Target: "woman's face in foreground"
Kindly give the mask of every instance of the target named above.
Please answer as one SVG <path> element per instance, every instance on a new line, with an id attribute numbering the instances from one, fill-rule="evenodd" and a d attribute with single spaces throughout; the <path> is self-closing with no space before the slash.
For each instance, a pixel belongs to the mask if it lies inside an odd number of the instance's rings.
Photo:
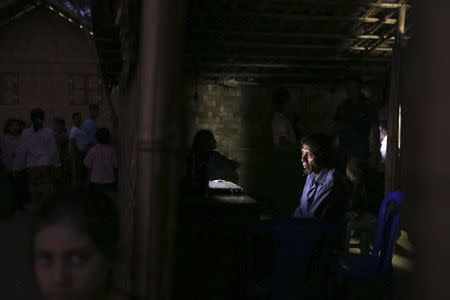
<path id="1" fill-rule="evenodd" d="M 68 222 L 51 225 L 46 225 L 36 234 L 34 246 L 34 267 L 40 289 L 45 299 L 52 300 L 90 300 L 95 298 L 101 294 L 104 288 L 109 268 L 108 262 L 89 236 L 79 231 L 72 225 Z"/>

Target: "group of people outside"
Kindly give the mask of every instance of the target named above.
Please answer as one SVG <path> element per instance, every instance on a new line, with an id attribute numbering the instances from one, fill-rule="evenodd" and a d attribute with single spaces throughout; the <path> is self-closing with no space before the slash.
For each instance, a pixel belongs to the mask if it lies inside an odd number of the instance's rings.
<path id="1" fill-rule="evenodd" d="M 25 122 L 15 119 L 8 119 L 5 123 L 3 136 L 0 136 L 0 169 L 8 178 L 12 191 L 15 212 L 24 211 L 27 206 L 32 212 L 36 212 L 46 197 L 59 187 L 89 185 L 93 188 L 113 192 L 117 179 L 118 160 L 115 151 L 111 144 L 111 134 L 108 128 L 97 128 L 96 121 L 99 114 L 99 105 L 90 105 L 89 110 L 89 117 L 82 121 L 82 116 L 80 112 L 73 112 L 72 117 L 72 127 L 68 133 L 65 120 L 57 117 L 53 118 L 51 128 L 45 126 L 46 116 L 44 111 L 39 108 L 31 109 L 29 127 Z"/>

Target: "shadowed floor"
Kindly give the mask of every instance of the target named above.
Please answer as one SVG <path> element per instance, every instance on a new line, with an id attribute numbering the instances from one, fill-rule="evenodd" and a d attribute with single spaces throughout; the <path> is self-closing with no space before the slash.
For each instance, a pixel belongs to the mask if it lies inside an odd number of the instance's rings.
<path id="1" fill-rule="evenodd" d="M 397 242 L 393 259 L 394 275 L 395 285 L 397 289 L 398 300 L 407 300 L 412 299 L 410 282 L 413 270 L 413 261 L 414 253 L 412 244 L 408 240 L 406 232 L 401 231 L 401 235 Z M 369 285 L 354 286 L 352 289 L 352 295 L 354 299 L 377 300 L 383 300 L 383 295 L 385 292 L 384 286 L 375 284 L 367 284 Z M 359 249 L 351 246 L 350 251 L 352 253 L 360 253 Z M 357 241 L 352 239 L 351 245 L 357 244 Z"/>

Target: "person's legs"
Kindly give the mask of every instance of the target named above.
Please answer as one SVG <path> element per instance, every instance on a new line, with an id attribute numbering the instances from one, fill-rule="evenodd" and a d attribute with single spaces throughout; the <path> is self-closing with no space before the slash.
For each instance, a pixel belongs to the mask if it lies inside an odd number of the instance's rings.
<path id="1" fill-rule="evenodd" d="M 22 211 L 24 210 L 25 200 L 24 185 L 20 182 L 24 179 L 20 178 L 24 176 L 19 173 L 15 175 L 9 174 L 9 178 L 12 186 L 13 193 L 14 205 L 15 211 Z"/>
<path id="2" fill-rule="evenodd" d="M 14 187 L 17 197 L 18 204 L 17 206 L 22 208 L 23 211 L 30 202 L 29 186 L 28 177 L 28 173 L 26 170 L 22 170 L 24 171 L 17 172 L 15 176 L 15 183 L 14 181 L 15 187 Z"/>
<path id="3" fill-rule="evenodd" d="M 37 212 L 45 199 L 54 191 L 54 187 L 53 172 L 51 167 L 45 166 L 40 167 L 36 167 L 30 168 L 28 172 L 29 178 L 29 186 L 31 201 L 31 208 L 33 212 Z"/>
<path id="4" fill-rule="evenodd" d="M 350 233 L 352 229 L 358 233 L 360 242 L 359 247 L 362 254 L 366 254 L 370 251 L 371 247 L 371 241 L 375 231 L 377 219 L 372 215 L 368 213 L 364 213 L 359 216 L 351 221 L 347 226 L 351 226 Z M 347 235 L 349 230 L 347 228 Z"/>

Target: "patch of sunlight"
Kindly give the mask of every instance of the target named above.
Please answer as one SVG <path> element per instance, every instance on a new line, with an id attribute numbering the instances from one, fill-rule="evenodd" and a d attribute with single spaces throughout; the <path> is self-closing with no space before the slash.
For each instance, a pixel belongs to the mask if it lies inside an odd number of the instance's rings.
<path id="1" fill-rule="evenodd" d="M 392 261 L 393 267 L 396 269 L 412 272 L 413 268 L 413 261 L 411 258 L 414 252 L 413 245 L 409 242 L 406 231 L 401 231 L 400 237 L 397 242 L 397 246 L 396 253 L 394 253 Z M 356 254 L 360 254 L 359 243 L 359 238 L 352 237 L 350 242 L 349 253 Z M 398 247 L 401 247 L 406 256 L 400 254 Z"/>
<path id="2" fill-rule="evenodd" d="M 408 234 L 404 231 L 401 231 L 401 235 L 397 242 L 398 246 L 399 245 L 407 251 L 411 253 L 414 253 L 413 246 L 409 241 L 407 235 Z"/>
<path id="3" fill-rule="evenodd" d="M 394 269 L 398 269 L 412 272 L 413 270 L 413 264 L 412 260 L 396 254 L 394 254 L 392 262 Z"/>

